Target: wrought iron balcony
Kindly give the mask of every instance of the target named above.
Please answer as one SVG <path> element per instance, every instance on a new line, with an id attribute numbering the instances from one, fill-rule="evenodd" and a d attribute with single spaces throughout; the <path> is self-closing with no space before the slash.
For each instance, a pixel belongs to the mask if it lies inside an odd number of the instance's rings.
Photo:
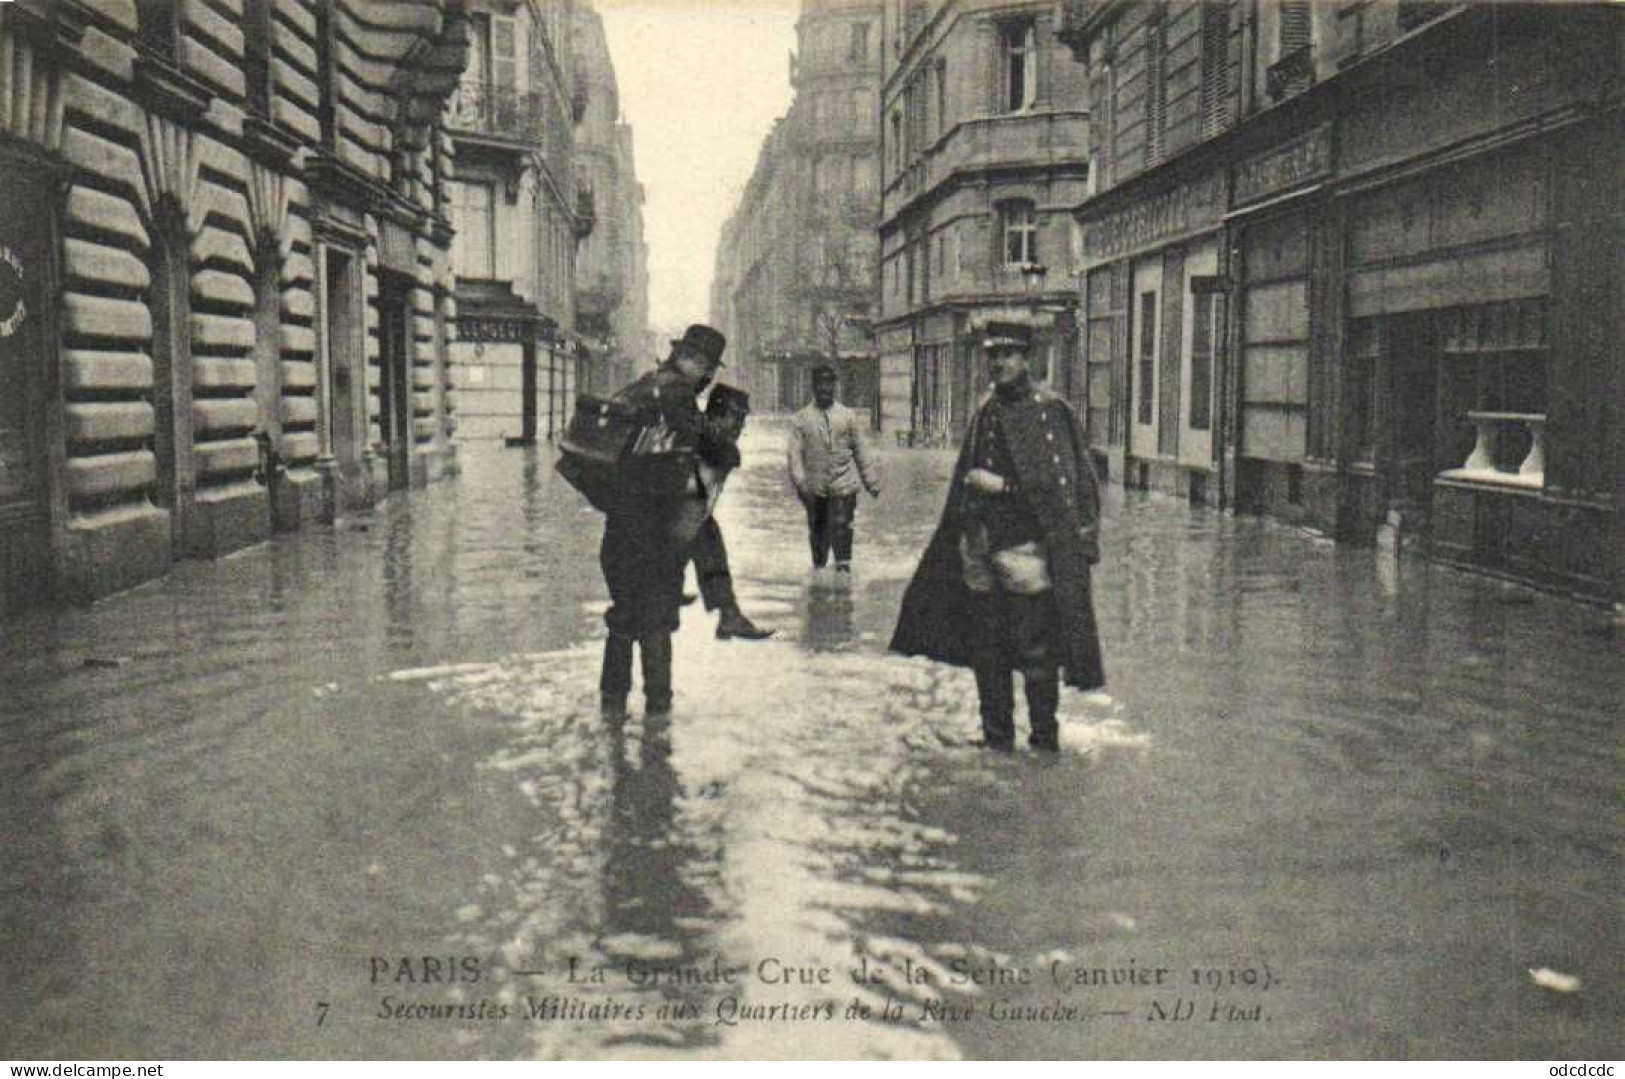
<path id="1" fill-rule="evenodd" d="M 1115 10 L 1123 6 L 1120 0 L 1063 0 L 1060 24 L 1056 35 L 1059 40 L 1073 50 L 1075 56 L 1082 60 L 1087 56 L 1089 42 L 1098 35 L 1107 23 Z"/>
<path id="2" fill-rule="evenodd" d="M 597 224 L 595 197 L 591 189 L 578 189 L 576 196 L 575 229 L 577 237 L 583 238 L 591 234 Z"/>
<path id="3" fill-rule="evenodd" d="M 1312 46 L 1304 45 L 1286 54 L 1266 71 L 1266 86 L 1269 96 L 1276 101 L 1308 89 L 1314 82 L 1314 70 Z"/>
<path id="4" fill-rule="evenodd" d="M 545 101 L 542 95 L 522 91 L 488 82 L 465 81 L 460 83 L 449 98 L 447 124 L 455 129 L 540 145 L 545 143 L 546 116 Z"/>

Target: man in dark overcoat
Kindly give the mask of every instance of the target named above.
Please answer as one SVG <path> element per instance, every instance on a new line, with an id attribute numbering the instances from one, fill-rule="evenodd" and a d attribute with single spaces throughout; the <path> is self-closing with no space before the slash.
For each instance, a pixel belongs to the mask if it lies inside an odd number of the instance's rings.
<path id="1" fill-rule="evenodd" d="M 1105 681 L 1091 592 L 1090 568 L 1099 558 L 1100 504 L 1098 486 L 1081 424 L 1066 401 L 1035 380 L 1028 369 L 1033 333 L 1025 324 L 993 322 L 983 335 L 995 388 L 973 417 L 956 465 L 941 522 L 906 593 L 890 649 L 974 669 L 986 746 L 1007 751 L 1014 747 L 1014 670 L 1022 672 L 1030 724 L 1030 744 L 1041 751 L 1059 749 L 1057 711 L 1061 668 L 1070 686 L 1098 689 Z"/>
<path id="2" fill-rule="evenodd" d="M 684 486 L 672 491 L 646 491 L 616 500 L 616 508 L 608 512 L 599 559 L 612 600 L 605 616 L 608 630 L 600 681 L 601 702 L 606 715 L 623 715 L 631 685 L 634 648 L 640 653 L 647 713 L 669 713 L 672 703 L 672 634 L 678 629 L 684 568 L 691 553 L 692 538 L 679 535 L 678 522 L 692 500 L 708 498 L 699 465 L 702 455 L 737 466 L 736 428 L 722 418 L 707 415 L 698 408 L 697 395 L 721 365 L 726 337 L 714 328 L 695 323 L 675 342 L 668 359 L 614 395 L 646 415 L 659 431 L 666 451 L 689 451 L 694 464 Z"/>

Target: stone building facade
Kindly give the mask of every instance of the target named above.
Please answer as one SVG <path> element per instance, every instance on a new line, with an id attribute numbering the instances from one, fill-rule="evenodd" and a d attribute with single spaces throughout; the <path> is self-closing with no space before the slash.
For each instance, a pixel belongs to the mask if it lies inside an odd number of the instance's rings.
<path id="1" fill-rule="evenodd" d="M 842 398 L 849 406 L 877 412 L 877 367 L 872 333 L 879 196 L 877 103 L 881 64 L 881 4 L 841 0 L 805 0 L 796 26 L 798 48 L 792 59 L 793 104 L 765 142 L 751 180 L 722 234 L 713 281 L 713 319 L 731 338 L 730 350 L 749 367 L 743 378 L 760 408 L 794 409 L 811 399 L 810 371 L 821 362 L 836 366 L 842 374 Z"/>
<path id="2" fill-rule="evenodd" d="M 1068 211 L 1088 194 L 1087 117 L 1083 77 L 1056 38 L 1058 8 L 1048 3 L 997 3 L 980 0 L 890 0 L 885 8 L 879 335 L 883 429 L 915 442 L 949 442 L 962 433 L 988 380 L 979 343 L 982 326 L 992 319 L 1032 324 L 1047 377 L 1064 390 L 1071 365 L 1074 240 Z"/>
<path id="3" fill-rule="evenodd" d="M 459 440 L 500 440 L 528 446 L 556 430 L 574 393 L 579 352 L 575 330 L 574 289 L 578 241 L 594 226 L 590 208 L 579 201 L 574 168 L 577 122 L 585 105 L 577 75 L 573 5 L 563 0 L 472 0 L 468 8 L 469 61 L 446 111 L 447 138 L 456 176 L 450 187 L 453 227 L 452 267 L 456 278 L 457 334 L 451 349 Z"/>
<path id="4" fill-rule="evenodd" d="M 605 393 L 628 383 L 655 359 L 647 351 L 648 297 L 648 252 L 643 229 L 643 188 L 637 177 L 631 127 L 621 112 L 617 79 L 600 15 L 583 4 L 574 12 L 578 86 L 582 89 L 584 109 L 576 130 L 575 172 L 579 191 L 596 209 L 596 227 L 581 241 L 576 270 L 576 314 L 584 364 L 583 385 Z"/>
<path id="5" fill-rule="evenodd" d="M 0 607 L 11 609 L 54 597 L 92 599 L 164 573 L 175 559 L 220 555 L 283 530 L 366 506 L 388 490 L 418 485 L 454 468 L 444 362 L 450 312 L 444 145 L 437 137 L 442 109 L 466 61 L 466 24 L 458 6 L 426 0 L 385 5 L 354 0 L 19 0 L 0 8 L 0 328 Z"/>
<path id="6" fill-rule="evenodd" d="M 1620 366 L 1621 66 L 1625 13 L 1599 5 L 1538 6 L 1391 2 L 1068 2 L 1061 31 L 1091 89 L 1095 194 L 1073 206 L 1084 254 L 1078 387 L 1098 457 L 1113 479 L 1175 493 L 1197 502 L 1269 513 L 1340 538 L 1427 551 L 1435 557 L 1589 598 L 1624 599 L 1625 367 Z"/>

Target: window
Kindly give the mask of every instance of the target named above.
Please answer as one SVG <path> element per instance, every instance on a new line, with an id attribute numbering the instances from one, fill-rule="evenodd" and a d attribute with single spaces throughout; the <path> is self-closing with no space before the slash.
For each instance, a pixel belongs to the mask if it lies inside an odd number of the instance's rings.
<path id="1" fill-rule="evenodd" d="M 865 156 L 854 159 L 854 184 L 859 195 L 872 196 L 876 190 L 876 177 L 875 162 L 872 157 Z"/>
<path id="2" fill-rule="evenodd" d="M 178 5 L 172 0 L 137 0 L 136 5 L 138 34 L 141 44 L 149 51 L 168 60 L 175 59 L 180 26 Z"/>
<path id="3" fill-rule="evenodd" d="M 492 16 L 489 22 L 491 41 L 490 53 L 491 61 L 490 80 L 495 87 L 503 90 L 512 91 L 518 86 L 518 77 L 516 20 L 510 17 Z"/>
<path id="4" fill-rule="evenodd" d="M 851 24 L 850 31 L 851 35 L 848 56 L 849 60 L 862 61 L 868 59 L 870 25 L 867 21 Z"/>
<path id="5" fill-rule="evenodd" d="M 1282 0 L 1279 11 L 1279 46 L 1278 59 L 1284 58 L 1301 49 L 1307 48 L 1311 43 L 1311 13 L 1309 0 Z"/>
<path id="6" fill-rule="evenodd" d="M 1148 74 L 1146 82 L 1146 128 L 1145 151 L 1147 168 L 1160 163 L 1164 157 L 1167 113 L 1166 109 L 1167 93 L 1163 22 L 1158 18 L 1154 18 L 1146 24 L 1146 62 Z"/>
<path id="7" fill-rule="evenodd" d="M 1230 95 L 1228 53 L 1230 33 L 1228 7 L 1218 4 L 1203 5 L 1202 56 L 1202 121 L 1204 138 L 1212 138 L 1230 127 Z"/>
<path id="8" fill-rule="evenodd" d="M 271 58 L 274 23 L 270 0 L 247 0 L 244 6 L 244 70 L 248 110 L 254 115 L 264 119 L 271 118 L 275 91 Z"/>
<path id="9" fill-rule="evenodd" d="M 1031 202 L 1021 200 L 1002 204 L 1000 208 L 1001 230 L 1003 245 L 1003 263 L 1008 268 L 1014 268 L 1038 261 L 1036 247 L 1036 218 L 1034 206 Z"/>
<path id="10" fill-rule="evenodd" d="M 490 183 L 463 182 L 456 185 L 453 209 L 453 223 L 456 231 L 452 253 L 454 270 L 460 277 L 490 279 L 496 276 L 494 240 L 494 208 L 493 187 Z"/>
<path id="11" fill-rule="evenodd" d="M 894 110 L 891 116 L 891 137 L 892 165 L 894 177 L 902 172 L 903 150 L 902 114 Z"/>
<path id="12" fill-rule="evenodd" d="M 1314 82 L 1314 69 L 1311 53 L 1313 26 L 1310 0 L 1283 0 L 1278 11 L 1277 61 L 1266 70 L 1266 89 L 1272 99 L 1278 100 L 1307 89 Z"/>
<path id="13" fill-rule="evenodd" d="M 872 99 L 869 91 L 859 90 L 852 92 L 850 99 L 851 123 L 854 134 L 860 137 L 872 133 L 873 119 Z"/>
<path id="14" fill-rule="evenodd" d="M 337 133 L 335 38 L 334 0 L 319 0 L 316 6 L 317 23 L 316 38 L 318 78 L 318 115 L 322 145 L 329 150 L 336 149 Z"/>
<path id="15" fill-rule="evenodd" d="M 1194 293 L 1191 298 L 1192 307 L 1191 379 L 1190 388 L 1189 426 L 1192 431 L 1205 431 L 1211 428 L 1213 358 L 1215 349 L 1215 335 L 1219 322 L 1216 309 L 1220 297 L 1212 293 Z"/>
<path id="16" fill-rule="evenodd" d="M 934 80 L 937 127 L 936 133 L 939 137 L 948 127 L 948 120 L 946 86 L 946 58 L 937 58 L 934 67 Z"/>
<path id="17" fill-rule="evenodd" d="M 1140 321 L 1137 382 L 1137 422 L 1143 426 L 1153 423 L 1153 393 L 1155 373 L 1155 343 L 1157 314 L 1156 309 L 1157 294 L 1153 290 L 1140 294 Z"/>
<path id="18" fill-rule="evenodd" d="M 1031 107 L 1036 97 L 1037 59 L 1034 24 L 1030 20 L 1006 24 L 1001 30 L 1002 80 L 1002 103 L 1005 111 L 1021 111 Z"/>

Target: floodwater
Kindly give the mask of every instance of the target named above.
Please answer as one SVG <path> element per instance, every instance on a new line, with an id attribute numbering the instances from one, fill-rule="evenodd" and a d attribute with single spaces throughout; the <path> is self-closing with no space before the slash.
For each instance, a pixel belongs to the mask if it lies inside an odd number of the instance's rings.
<path id="1" fill-rule="evenodd" d="M 288 537 L 86 608 L 0 626 L 0 1056 L 28 1058 L 794 1056 L 833 1057 L 1619 1057 L 1623 1048 L 1620 745 L 1625 649 L 1592 610 L 1421 563 L 1394 569 L 1283 526 L 1112 492 L 1095 588 L 1110 683 L 1104 694 L 1064 693 L 1061 756 L 979 752 L 969 674 L 884 654 L 901 593 L 938 513 L 951 460 L 945 451 L 887 452 L 885 494 L 859 506 L 857 570 L 849 586 L 809 572 L 800 510 L 783 483 L 781 430 L 757 429 L 720 509 L 746 611 L 780 632 L 768 643 L 718 642 L 697 604 L 676 641 L 678 708 L 668 720 L 607 725 L 596 712 L 596 675 L 605 595 L 596 564 L 599 518 L 551 473 L 548 451 L 464 450 L 464 475 L 337 528 Z"/>

